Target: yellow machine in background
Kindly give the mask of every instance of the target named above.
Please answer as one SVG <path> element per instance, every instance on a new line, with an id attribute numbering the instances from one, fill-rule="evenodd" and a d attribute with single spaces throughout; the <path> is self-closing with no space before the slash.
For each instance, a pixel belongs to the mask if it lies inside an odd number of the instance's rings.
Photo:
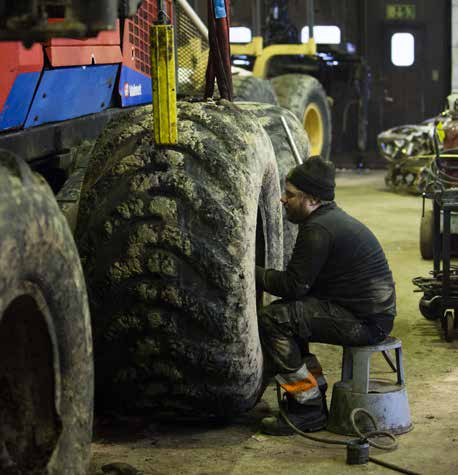
<path id="1" fill-rule="evenodd" d="M 368 136 L 368 110 L 370 75 L 368 66 L 363 58 L 343 44 L 327 44 L 314 35 L 315 24 L 314 11 L 314 0 L 303 2 L 295 10 L 305 12 L 309 38 L 302 40 L 296 21 L 290 20 L 288 12 L 290 6 L 288 0 L 275 0 L 264 2 L 256 0 L 255 16 L 252 22 L 255 35 L 252 39 L 246 37 L 246 43 L 231 43 L 232 64 L 250 72 L 253 78 L 269 83 L 280 106 L 292 111 L 302 123 L 309 137 L 312 155 L 320 154 L 327 159 L 331 159 L 331 141 L 333 152 L 345 154 L 352 152 L 358 167 L 367 148 Z M 257 99 L 250 99 L 250 94 L 234 93 L 249 100 L 264 101 L 260 93 L 254 93 L 254 88 L 250 88 L 250 93 Z M 259 36 L 261 20 L 261 10 L 268 10 L 267 20 L 263 26 L 263 37 Z M 241 24 L 237 25 L 246 28 L 251 25 Z"/>
<path id="2" fill-rule="evenodd" d="M 321 93 L 319 83 L 310 76 L 300 73 L 296 87 L 309 86 L 301 83 L 305 81 L 314 83 L 313 87 L 317 90 L 314 94 L 314 98 L 305 97 L 300 105 L 289 93 L 298 94 L 289 88 L 288 95 L 282 94 L 280 83 L 284 82 L 278 78 L 273 82 L 279 103 L 286 108 L 293 110 L 302 122 L 309 137 L 311 148 L 311 155 L 317 155 L 323 153 L 329 158 L 331 129 L 329 105 L 323 89 Z M 254 57 L 253 76 L 262 79 L 269 79 L 269 63 L 275 58 L 288 56 L 292 58 L 306 56 L 311 57 L 316 55 L 317 49 L 315 41 L 313 37 L 303 44 L 273 44 L 263 47 L 263 37 L 254 37 L 250 44 L 231 44 L 231 53 L 233 57 L 242 57 L 249 56 Z"/>
<path id="3" fill-rule="evenodd" d="M 276 44 L 263 47 L 263 38 L 256 36 L 249 44 L 231 44 L 231 53 L 235 56 L 249 55 L 257 57 L 256 58 L 253 69 L 253 75 L 260 78 L 267 79 L 267 69 L 269 61 L 275 56 L 300 55 L 308 56 L 316 54 L 317 50 L 316 44 L 314 38 L 310 38 L 307 43 L 299 44 Z"/>

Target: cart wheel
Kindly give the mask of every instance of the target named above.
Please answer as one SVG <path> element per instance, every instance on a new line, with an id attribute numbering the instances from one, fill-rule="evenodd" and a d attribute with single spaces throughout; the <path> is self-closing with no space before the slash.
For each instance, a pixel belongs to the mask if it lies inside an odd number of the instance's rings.
<path id="1" fill-rule="evenodd" d="M 455 326 L 455 319 L 454 310 L 448 310 L 445 311 L 443 318 L 443 325 L 445 340 L 450 343 L 453 339 Z"/>
<path id="2" fill-rule="evenodd" d="M 434 218 L 432 210 L 427 210 L 424 215 L 421 219 L 420 230 L 420 252 L 423 259 L 428 260 L 434 259 L 433 258 L 434 232 Z"/>
<path id="3" fill-rule="evenodd" d="M 441 302 L 441 296 L 435 296 L 429 299 L 424 295 L 420 300 L 419 305 L 419 309 L 421 313 L 426 319 L 431 320 L 435 320 L 441 317 L 442 313 Z"/>

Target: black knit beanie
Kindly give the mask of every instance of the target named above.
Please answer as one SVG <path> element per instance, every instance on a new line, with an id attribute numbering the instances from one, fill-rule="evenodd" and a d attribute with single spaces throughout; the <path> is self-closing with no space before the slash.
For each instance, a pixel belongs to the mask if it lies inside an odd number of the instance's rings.
<path id="1" fill-rule="evenodd" d="M 321 200 L 330 201 L 334 200 L 335 178 L 335 168 L 332 162 L 323 160 L 320 156 L 312 156 L 301 164 L 291 169 L 286 178 L 292 184 L 302 191 Z"/>

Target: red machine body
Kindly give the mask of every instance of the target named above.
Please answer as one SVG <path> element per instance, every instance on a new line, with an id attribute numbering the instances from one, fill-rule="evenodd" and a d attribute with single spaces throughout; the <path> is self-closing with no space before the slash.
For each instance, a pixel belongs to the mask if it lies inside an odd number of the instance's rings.
<path id="1" fill-rule="evenodd" d="M 44 46 L 45 52 L 50 62 L 53 67 L 61 67 L 78 65 L 107 64 L 120 63 L 122 59 L 120 40 L 120 26 L 118 19 L 115 30 L 102 32 L 97 37 L 84 40 L 56 38 L 49 40 Z"/>
<path id="2" fill-rule="evenodd" d="M 30 105 L 43 68 L 44 59 L 41 45 L 35 44 L 31 49 L 27 49 L 19 42 L 5 42 L 0 45 L 0 130 L 19 127 L 24 123 Z"/>
<path id="3" fill-rule="evenodd" d="M 57 122 L 95 113 L 117 106 L 124 107 L 150 103 L 152 99 L 150 73 L 150 27 L 157 19 L 156 0 L 144 0 L 136 15 L 131 19 L 122 20 L 123 26 L 118 20 L 115 31 L 101 32 L 97 37 L 84 40 L 68 39 L 53 39 L 41 44 L 34 44 L 30 50 L 24 48 L 20 42 L 0 42 L 0 131 L 33 127 L 52 122 Z M 167 14 L 171 18 L 172 10 L 171 0 L 167 0 Z M 52 18 L 53 23 L 61 20 Z"/>

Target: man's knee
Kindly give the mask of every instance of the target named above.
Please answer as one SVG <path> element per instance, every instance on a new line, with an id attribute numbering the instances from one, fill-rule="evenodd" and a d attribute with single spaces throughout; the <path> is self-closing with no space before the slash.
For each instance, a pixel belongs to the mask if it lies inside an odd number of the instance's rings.
<path id="1" fill-rule="evenodd" d="M 297 344 L 293 321 L 290 314 L 290 305 L 281 303 L 275 303 L 265 307 L 260 311 L 258 316 L 259 322 L 259 330 L 261 342 L 264 354 L 269 367 L 269 375 L 294 371 L 302 365 L 302 358 L 300 349 Z"/>
<path id="2" fill-rule="evenodd" d="M 274 303 L 262 308 L 258 313 L 258 322 L 260 330 L 268 333 L 277 332 L 280 328 L 284 330 L 286 328 L 290 329 L 291 325 L 291 317 L 288 304 L 278 303 Z"/>

